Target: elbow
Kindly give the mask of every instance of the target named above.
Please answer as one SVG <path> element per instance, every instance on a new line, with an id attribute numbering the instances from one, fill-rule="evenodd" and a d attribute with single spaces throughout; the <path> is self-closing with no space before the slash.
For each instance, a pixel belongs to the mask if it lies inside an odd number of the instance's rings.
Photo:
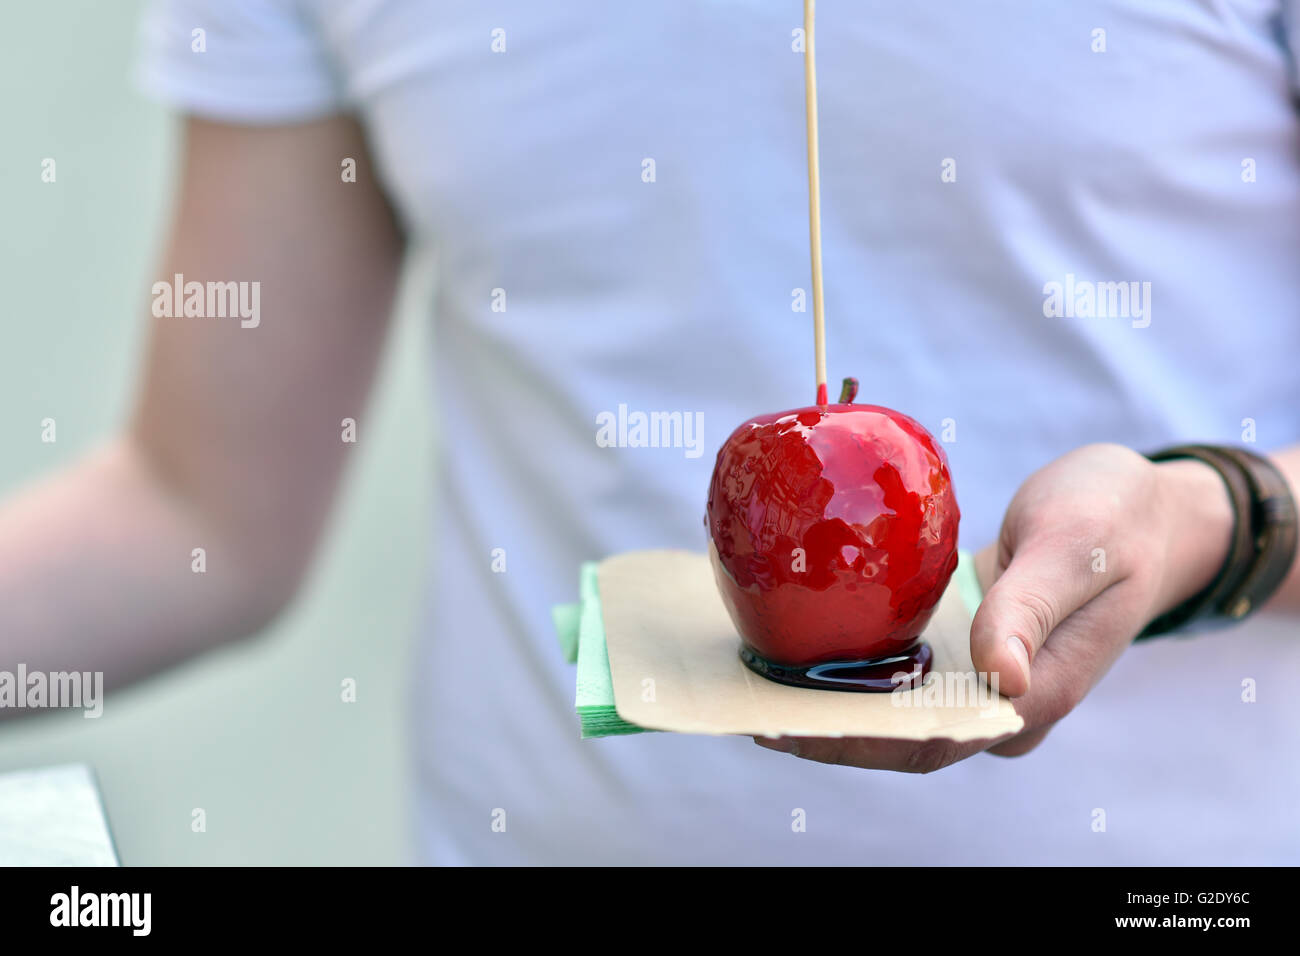
<path id="1" fill-rule="evenodd" d="M 243 552 L 232 599 L 229 606 L 234 613 L 224 632 L 232 644 L 256 638 L 269 630 L 291 610 L 304 587 L 311 564 L 312 548 L 263 547 L 248 549 Z"/>
<path id="2" fill-rule="evenodd" d="M 235 603 L 238 613 L 228 632 L 231 642 L 239 642 L 255 638 L 269 630 L 282 619 L 293 605 L 299 591 L 299 586 L 287 584 L 262 584 L 243 593 Z"/>

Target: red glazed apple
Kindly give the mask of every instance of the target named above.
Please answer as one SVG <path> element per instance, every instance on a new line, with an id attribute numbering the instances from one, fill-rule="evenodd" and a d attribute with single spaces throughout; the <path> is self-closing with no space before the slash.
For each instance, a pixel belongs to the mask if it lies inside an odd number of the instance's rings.
<path id="1" fill-rule="evenodd" d="M 747 664 L 769 677 L 796 684 L 810 681 L 785 679 L 832 662 L 840 668 L 872 662 L 894 664 L 909 657 L 919 669 L 914 643 L 928 621 L 957 564 L 958 510 L 946 456 L 928 431 L 912 418 L 884 407 L 852 404 L 857 382 L 848 379 L 840 402 L 756 417 L 737 428 L 719 450 L 710 486 L 706 517 L 716 578 L 724 603 L 746 646 L 741 650 Z M 824 666 L 821 676 L 830 678 L 834 669 Z"/>

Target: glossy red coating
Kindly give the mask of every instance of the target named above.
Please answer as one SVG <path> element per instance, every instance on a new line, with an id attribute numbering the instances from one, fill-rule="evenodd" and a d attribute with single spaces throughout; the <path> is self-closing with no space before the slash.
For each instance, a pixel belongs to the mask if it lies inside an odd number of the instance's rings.
<path id="1" fill-rule="evenodd" d="M 919 636 L 957 565 L 958 509 L 945 452 L 918 422 L 892 409 L 872 405 L 836 404 L 756 417 L 737 428 L 720 449 L 711 481 L 705 521 L 712 541 L 715 576 L 725 604 L 744 641 L 763 658 L 778 664 L 809 665 L 830 661 L 863 660 L 900 652 Z"/>

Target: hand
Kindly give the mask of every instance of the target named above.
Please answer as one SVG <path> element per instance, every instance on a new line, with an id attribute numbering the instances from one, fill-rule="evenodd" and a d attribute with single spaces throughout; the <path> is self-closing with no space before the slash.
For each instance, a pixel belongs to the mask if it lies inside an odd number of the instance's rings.
<path id="1" fill-rule="evenodd" d="M 1000 691 L 1012 699 L 1025 724 L 1022 731 L 1010 737 L 960 743 L 947 740 L 907 741 L 870 738 L 755 738 L 760 745 L 817 761 L 913 772 L 931 772 L 984 750 L 1004 757 L 1030 752 L 1077 705 L 1148 622 L 1208 586 L 1227 556 L 1233 527 L 1232 508 L 1221 480 L 1211 468 L 1194 460 L 1156 464 L 1119 445 L 1089 445 L 1069 453 L 1032 475 L 1016 493 L 1005 516 L 998 542 L 976 555 L 976 568 L 986 595 L 971 625 L 971 653 L 977 672 L 998 675 Z"/>

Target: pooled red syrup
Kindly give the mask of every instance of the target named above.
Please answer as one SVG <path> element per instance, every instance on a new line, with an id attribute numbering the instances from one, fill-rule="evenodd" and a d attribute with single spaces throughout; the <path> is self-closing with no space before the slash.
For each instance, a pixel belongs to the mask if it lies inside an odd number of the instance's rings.
<path id="1" fill-rule="evenodd" d="M 720 449 L 709 490 L 706 520 L 712 542 L 715 574 L 724 603 L 745 643 L 742 655 L 751 668 L 781 682 L 862 690 L 893 690 L 892 674 L 916 670 L 918 678 L 929 666 L 929 648 L 917 641 L 957 565 L 958 508 L 945 454 L 929 433 L 911 417 L 881 406 L 852 404 L 846 382 L 848 401 L 756 417 L 737 428 Z"/>

